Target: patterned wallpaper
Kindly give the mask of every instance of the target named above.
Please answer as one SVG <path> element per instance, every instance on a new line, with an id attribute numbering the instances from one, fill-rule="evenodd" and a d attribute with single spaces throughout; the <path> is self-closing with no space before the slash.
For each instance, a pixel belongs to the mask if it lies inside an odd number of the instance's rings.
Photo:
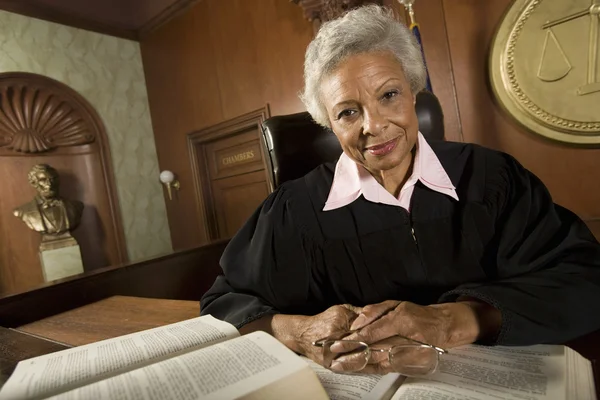
<path id="1" fill-rule="evenodd" d="M 139 43 L 0 11 L 0 72 L 21 71 L 45 75 L 65 83 L 83 95 L 96 109 L 103 121 L 108 135 L 128 252 L 130 261 L 172 251 L 171 242 L 162 188 L 158 182 L 159 170 L 149 110 Z"/>

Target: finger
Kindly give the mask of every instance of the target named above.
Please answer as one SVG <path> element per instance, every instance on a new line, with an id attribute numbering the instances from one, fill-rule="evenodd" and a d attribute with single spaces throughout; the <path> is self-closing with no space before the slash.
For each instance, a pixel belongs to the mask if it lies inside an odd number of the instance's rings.
<path id="1" fill-rule="evenodd" d="M 362 341 L 368 344 L 373 344 L 392 337 L 398 334 L 394 318 L 389 315 L 384 315 L 384 316 L 370 323 L 363 328 L 344 338 L 347 340 Z"/>
<path id="2" fill-rule="evenodd" d="M 359 352 L 355 353 L 349 353 L 335 357 L 332 362 L 342 363 L 348 365 L 352 364 L 361 366 L 361 368 L 368 363 L 368 355 L 363 352 Z"/>
<path id="3" fill-rule="evenodd" d="M 310 352 L 306 352 L 304 355 L 308 358 L 320 365 L 325 366 L 323 367 L 327 367 L 330 365 L 325 365 L 326 361 L 323 356 L 322 352 L 316 351 L 312 351 Z"/>
<path id="4" fill-rule="evenodd" d="M 342 304 L 341 306 L 355 313 L 356 314 L 360 314 L 362 310 L 362 307 L 352 306 L 354 305 L 348 304 Z"/>
<path id="5" fill-rule="evenodd" d="M 358 314 L 350 310 L 353 306 L 349 305 L 335 305 L 321 313 L 312 317 L 304 324 L 302 336 L 311 342 L 326 339 L 339 339 L 347 335 L 350 326 Z"/>
<path id="6" fill-rule="evenodd" d="M 368 364 L 376 364 L 390 360 L 389 359 L 389 357 L 388 352 L 372 351 L 371 352 Z"/>
<path id="7" fill-rule="evenodd" d="M 338 354 L 349 353 L 358 351 L 365 352 L 366 348 L 365 344 L 361 342 L 342 340 L 340 340 L 329 346 L 328 351 Z"/>
<path id="8" fill-rule="evenodd" d="M 376 320 L 387 313 L 392 310 L 399 305 L 401 301 L 388 300 L 381 303 L 370 305 L 363 307 L 361 311 L 359 316 L 355 319 L 350 328 L 352 330 L 356 330 L 360 329 Z"/>
<path id="9" fill-rule="evenodd" d="M 362 353 L 355 353 L 346 355 L 336 358 L 331 362 L 330 369 L 337 372 L 357 372 L 362 370 L 366 366 L 368 362 L 366 354 Z"/>

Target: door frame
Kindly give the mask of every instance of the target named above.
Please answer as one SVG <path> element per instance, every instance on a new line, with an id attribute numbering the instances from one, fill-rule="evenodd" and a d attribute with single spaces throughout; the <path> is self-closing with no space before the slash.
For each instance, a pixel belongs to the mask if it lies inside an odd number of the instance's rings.
<path id="1" fill-rule="evenodd" d="M 222 122 L 218 124 L 187 134 L 187 142 L 194 186 L 194 195 L 197 209 L 198 221 L 202 236 L 201 243 L 209 243 L 219 239 L 219 233 L 217 217 L 214 206 L 209 174 L 209 157 L 206 152 L 206 147 L 209 143 L 229 137 L 256 127 L 259 134 L 258 140 L 262 133 L 262 123 L 271 116 L 269 107 L 267 103 L 264 107 Z M 259 146 L 263 161 L 269 155 L 265 153 L 264 146 Z M 269 170 L 265 164 L 265 171 Z"/>

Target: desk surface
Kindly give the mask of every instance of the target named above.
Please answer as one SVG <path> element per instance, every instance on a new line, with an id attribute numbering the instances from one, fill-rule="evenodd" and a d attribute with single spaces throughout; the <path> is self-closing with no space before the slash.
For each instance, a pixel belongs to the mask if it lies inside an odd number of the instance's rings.
<path id="1" fill-rule="evenodd" d="M 200 309 L 198 301 L 170 300 L 120 296 L 115 296 L 25 325 L 19 326 L 16 330 L 72 346 L 78 346 L 181 321 L 199 316 Z"/>
<path id="2" fill-rule="evenodd" d="M 0 328 L 0 386 L 8 379 L 18 361 L 65 349 L 72 346 L 82 345 L 193 318 L 199 316 L 199 303 L 195 301 L 172 300 L 119 296 L 114 296 L 109 298 L 13 329 Z M 600 345 L 600 331 L 599 331 L 566 344 L 593 362 L 597 393 L 600 393 Z"/>
<path id="3" fill-rule="evenodd" d="M 69 348 L 144 330 L 181 321 L 199 316 L 199 303 L 195 301 L 169 300 L 119 296 L 115 296 L 13 329 L 0 328 L 0 387 L 7 380 L 19 361 Z"/>
<path id="4" fill-rule="evenodd" d="M 68 346 L 50 341 L 50 340 L 39 338 L 10 329 L 0 327 L 0 387 L 7 381 L 19 361 L 68 348 Z"/>

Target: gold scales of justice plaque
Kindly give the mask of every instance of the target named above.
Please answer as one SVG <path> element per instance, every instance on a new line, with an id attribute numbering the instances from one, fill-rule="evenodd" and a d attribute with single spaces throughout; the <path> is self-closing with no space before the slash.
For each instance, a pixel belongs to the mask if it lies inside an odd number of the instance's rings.
<path id="1" fill-rule="evenodd" d="M 507 12 L 497 31 L 491 50 L 490 69 L 492 88 L 501 105 L 519 122 L 532 131 L 555 140 L 581 145 L 600 146 L 600 0 L 515 0 Z"/>

